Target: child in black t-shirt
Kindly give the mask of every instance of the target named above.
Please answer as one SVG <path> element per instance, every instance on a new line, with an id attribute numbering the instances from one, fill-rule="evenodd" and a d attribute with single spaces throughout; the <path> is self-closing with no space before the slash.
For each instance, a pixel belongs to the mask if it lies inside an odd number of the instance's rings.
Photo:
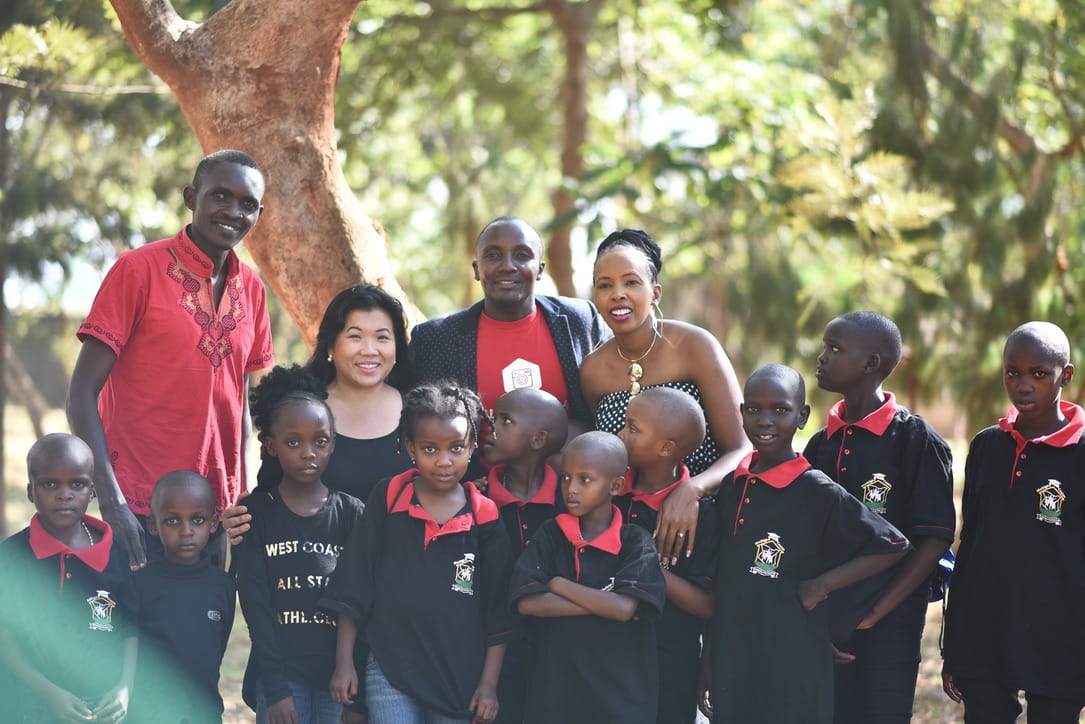
<path id="1" fill-rule="evenodd" d="M 140 638 L 139 665 L 133 692 L 131 722 L 207 722 L 220 720 L 224 706 L 218 691 L 219 674 L 235 613 L 236 589 L 233 577 L 216 566 L 203 554 L 211 534 L 216 530 L 214 489 L 206 479 L 192 471 L 176 471 L 163 476 L 155 485 L 151 499 L 151 516 L 148 520 L 149 531 L 161 540 L 165 557 L 150 561 L 145 568 L 133 574 L 133 611 L 138 624 Z"/>
<path id="2" fill-rule="evenodd" d="M 332 693 L 336 701 L 349 702 L 357 695 L 359 684 L 352 654 L 359 627 L 371 648 L 363 684 L 370 720 L 375 723 L 493 721 L 498 713 L 497 688 L 510 624 L 506 598 L 508 573 L 512 560 L 509 541 L 494 504 L 471 483 L 461 483 L 477 441 L 483 413 L 476 393 L 450 383 L 417 386 L 405 395 L 400 425 L 403 442 L 416 467 L 377 484 L 371 494 L 363 521 L 348 544 L 342 566 L 321 605 L 338 613 L 339 634 Z"/>
<path id="3" fill-rule="evenodd" d="M 546 461 L 565 444 L 568 431 L 568 415 L 558 399 L 546 391 L 528 387 L 509 391 L 496 400 L 492 413 L 491 433 L 483 439 L 482 449 L 483 459 L 492 466 L 487 476 L 486 494 L 497 506 L 513 547 L 514 556 L 520 556 L 540 525 L 563 511 L 557 473 Z M 535 653 L 534 627 L 529 626 L 526 619 L 519 617 L 514 620 L 513 632 L 508 641 L 498 692 L 500 705 L 497 724 L 517 724 L 522 721 Z"/>
<path id="4" fill-rule="evenodd" d="M 320 479 L 335 445 L 332 413 L 322 398 L 310 392 L 299 392 L 298 375 L 308 374 L 301 367 L 274 368 L 252 393 L 250 410 L 266 451 L 279 459 L 284 474 L 279 484 L 248 496 L 248 508 L 253 517 L 252 527 L 236 550 L 238 595 L 253 642 L 243 683 L 243 698 L 256 712 L 258 721 L 280 722 L 305 721 L 315 724 L 338 724 L 342 705 L 332 699 L 329 688 L 334 665 L 337 635 L 335 618 L 316 607 L 329 582 L 345 544 L 362 514 L 363 504 L 351 496 L 328 489 Z"/>
<path id="5" fill-rule="evenodd" d="M 883 391 L 882 385 L 901 359 L 902 345 L 899 329 L 889 318 L 875 312 L 859 311 L 836 317 L 825 327 L 823 349 L 817 360 L 818 387 L 844 396 L 829 411 L 827 427 L 813 435 L 803 454 L 812 466 L 827 474 L 871 510 L 906 534 L 916 549 L 893 568 L 835 594 L 829 604 L 835 644 L 842 650 L 834 675 L 835 697 L 834 724 L 906 724 L 910 723 L 931 577 L 939 558 L 952 544 L 956 521 L 950 448 L 926 421 L 897 404 L 894 395 Z"/>
<path id="6" fill-rule="evenodd" d="M 952 700 L 964 703 L 965 722 L 1014 722 L 1020 713 L 1019 691 L 1024 690 L 1029 723 L 1076 724 L 1085 703 L 1085 521 L 1085 409 L 1060 397 L 1074 375 L 1069 342 L 1063 330 L 1049 322 L 1029 322 L 1012 331 L 1004 345 L 1002 379 L 1012 408 L 998 423 L 979 432 L 971 442 L 965 465 L 962 529 L 945 622 L 943 689 Z"/>
<path id="7" fill-rule="evenodd" d="M 109 524 L 85 514 L 93 495 L 93 453 L 82 440 L 69 434 L 46 434 L 31 447 L 27 457 L 28 497 L 37 510 L 28 527 L 0 543 L 0 580 L 4 581 L 5 607 L 0 622 L 0 699 L 3 703 L 5 722 L 120 722 L 125 719 L 135 669 L 137 638 L 128 624 L 129 562 L 122 543 L 115 544 Z"/>
<path id="8" fill-rule="evenodd" d="M 569 512 L 544 523 L 517 563 L 511 588 L 511 597 L 519 613 L 536 617 L 540 625 L 539 648 L 524 720 L 530 724 L 621 722 L 625 724 L 655 723 L 659 682 L 655 622 L 666 598 L 666 586 L 650 533 L 635 525 L 623 525 L 622 513 L 612 504 L 612 497 L 622 489 L 627 461 L 626 449 L 619 438 L 604 432 L 589 432 L 574 439 L 563 452 L 561 482 L 564 501 Z"/>
<path id="9" fill-rule="evenodd" d="M 716 720 L 749 724 L 829 724 L 833 715 L 833 664 L 826 607 L 819 605 L 834 591 L 890 567 L 911 548 L 904 535 L 792 450 L 793 437 L 809 418 L 803 379 L 794 369 L 774 363 L 757 369 L 747 380 L 740 409 L 745 433 L 755 448 L 721 484 L 718 500 L 722 533 L 710 651 L 702 660 L 709 667 L 710 697 L 702 699 L 702 708 L 716 712 Z"/>
<path id="10" fill-rule="evenodd" d="M 667 589 L 667 601 L 656 627 L 659 658 L 659 699 L 656 724 L 692 723 L 696 717 L 698 676 L 704 620 L 713 616 L 712 591 L 718 545 L 718 526 L 714 499 L 705 497 L 699 503 L 696 543 L 691 556 L 663 562 L 663 572 Z M 690 478 L 683 459 L 701 445 L 706 433 L 706 422 L 702 408 L 692 396 L 680 390 L 653 386 L 629 400 L 625 426 L 619 434 L 628 452 L 629 466 L 624 487 L 614 501 L 626 521 L 653 534 L 660 507 L 677 485 Z"/>

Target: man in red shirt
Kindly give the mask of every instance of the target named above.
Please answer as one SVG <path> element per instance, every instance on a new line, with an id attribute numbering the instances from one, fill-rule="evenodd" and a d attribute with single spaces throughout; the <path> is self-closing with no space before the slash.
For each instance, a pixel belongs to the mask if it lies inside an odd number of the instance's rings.
<path id="1" fill-rule="evenodd" d="M 483 290 L 483 300 L 468 308 L 445 317 L 424 322 L 414 328 L 410 345 L 413 366 L 421 382 L 448 378 L 476 390 L 488 410 L 503 393 L 522 387 L 534 387 L 548 391 L 564 404 L 571 418 L 580 421 L 580 429 L 592 429 L 595 415 L 587 407 L 580 392 L 579 363 L 605 337 L 604 326 L 596 308 L 588 301 L 535 294 L 535 282 L 541 278 L 544 268 L 542 243 L 537 232 L 520 218 L 507 216 L 492 220 L 478 236 L 473 270 Z"/>
<path id="2" fill-rule="evenodd" d="M 95 456 L 94 482 L 102 515 L 126 547 L 133 569 L 146 563 L 145 531 L 152 488 L 161 476 L 175 470 L 194 470 L 215 486 L 217 511 L 234 503 L 243 485 L 243 453 L 247 432 L 247 374 L 272 364 L 271 340 L 264 285 L 255 271 L 239 261 L 233 250 L 259 219 L 265 184 L 262 172 L 253 159 L 240 151 L 223 150 L 203 158 L 183 196 L 193 221 L 174 237 L 147 244 L 122 255 L 108 273 L 77 336 L 83 343 L 71 380 L 67 404 L 68 421 L 73 432 L 89 444 Z M 214 559 L 225 551 L 224 537 L 207 548 Z"/>

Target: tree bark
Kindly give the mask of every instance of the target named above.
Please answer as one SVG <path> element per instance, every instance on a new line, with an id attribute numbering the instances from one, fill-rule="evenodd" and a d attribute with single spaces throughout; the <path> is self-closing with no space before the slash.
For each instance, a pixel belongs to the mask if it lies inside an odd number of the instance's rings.
<path id="1" fill-rule="evenodd" d="M 552 195 L 555 219 L 560 220 L 552 233 L 547 252 L 548 270 L 560 294 L 572 297 L 578 296 L 573 280 L 572 260 L 570 238 L 575 219 L 575 203 L 577 195 L 567 187 L 567 181 L 579 181 L 584 171 L 583 147 L 587 140 L 589 67 L 588 63 L 587 48 L 603 0 L 585 0 L 579 3 L 566 0 L 547 0 L 546 6 L 562 34 L 565 45 L 565 69 L 560 92 L 563 118 L 561 162 L 562 184 Z"/>
<path id="2" fill-rule="evenodd" d="M 118 15 L 124 33 L 145 64 L 169 86 L 205 152 L 231 147 L 251 154 L 265 170 L 267 181 L 263 217 L 244 242 L 268 283 L 311 346 L 327 302 L 341 289 L 364 281 L 380 285 L 402 301 L 412 324 L 421 317 L 392 275 L 382 226 L 363 212 L 346 181 L 337 157 L 333 111 L 341 48 L 359 0 L 234 0 L 200 25 L 180 18 L 168 0 L 110 0 Z"/>

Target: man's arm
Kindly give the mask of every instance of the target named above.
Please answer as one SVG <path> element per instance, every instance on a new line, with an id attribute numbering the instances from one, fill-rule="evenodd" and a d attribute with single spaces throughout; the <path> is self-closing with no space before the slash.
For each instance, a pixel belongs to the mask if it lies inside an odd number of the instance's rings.
<path id="1" fill-rule="evenodd" d="M 103 425 L 98 408 L 99 395 L 116 361 L 116 355 L 112 349 L 97 339 L 88 336 L 84 341 L 74 368 L 66 402 L 67 419 L 72 432 L 88 444 L 94 455 L 94 482 L 101 515 L 112 527 L 115 537 L 124 542 L 132 569 L 142 568 L 146 562 L 143 528 L 129 508 L 117 481 L 111 463 Z"/>

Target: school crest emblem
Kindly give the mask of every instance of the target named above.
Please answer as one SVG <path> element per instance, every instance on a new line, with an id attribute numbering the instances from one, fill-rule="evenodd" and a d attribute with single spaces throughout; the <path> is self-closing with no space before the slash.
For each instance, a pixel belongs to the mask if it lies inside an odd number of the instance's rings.
<path id="1" fill-rule="evenodd" d="M 111 598 L 110 592 L 102 590 L 98 590 L 95 596 L 86 599 L 91 611 L 91 619 L 89 625 L 90 630 L 97 630 L 109 632 L 113 632 L 113 627 L 111 617 L 116 604 Z"/>
<path id="2" fill-rule="evenodd" d="M 475 554 L 471 553 L 465 553 L 463 558 L 454 562 L 454 579 L 451 587 L 453 591 L 473 596 L 473 581 L 475 570 Z"/>
<path id="3" fill-rule="evenodd" d="M 1038 511 L 1036 515 L 1036 520 L 1057 526 L 1062 526 L 1061 516 L 1062 508 L 1066 496 L 1061 487 L 1061 482 L 1050 478 L 1046 484 L 1036 489 L 1039 497 Z"/>
<path id="4" fill-rule="evenodd" d="M 780 541 L 780 535 L 769 532 L 767 537 L 755 543 L 754 565 L 750 567 L 749 573 L 775 579 L 779 577 L 778 568 L 785 550 Z"/>
<path id="5" fill-rule="evenodd" d="M 871 479 L 861 486 L 863 492 L 862 499 L 863 504 L 870 510 L 885 516 L 887 501 L 893 486 L 886 479 L 884 474 L 880 473 L 874 473 Z"/>

